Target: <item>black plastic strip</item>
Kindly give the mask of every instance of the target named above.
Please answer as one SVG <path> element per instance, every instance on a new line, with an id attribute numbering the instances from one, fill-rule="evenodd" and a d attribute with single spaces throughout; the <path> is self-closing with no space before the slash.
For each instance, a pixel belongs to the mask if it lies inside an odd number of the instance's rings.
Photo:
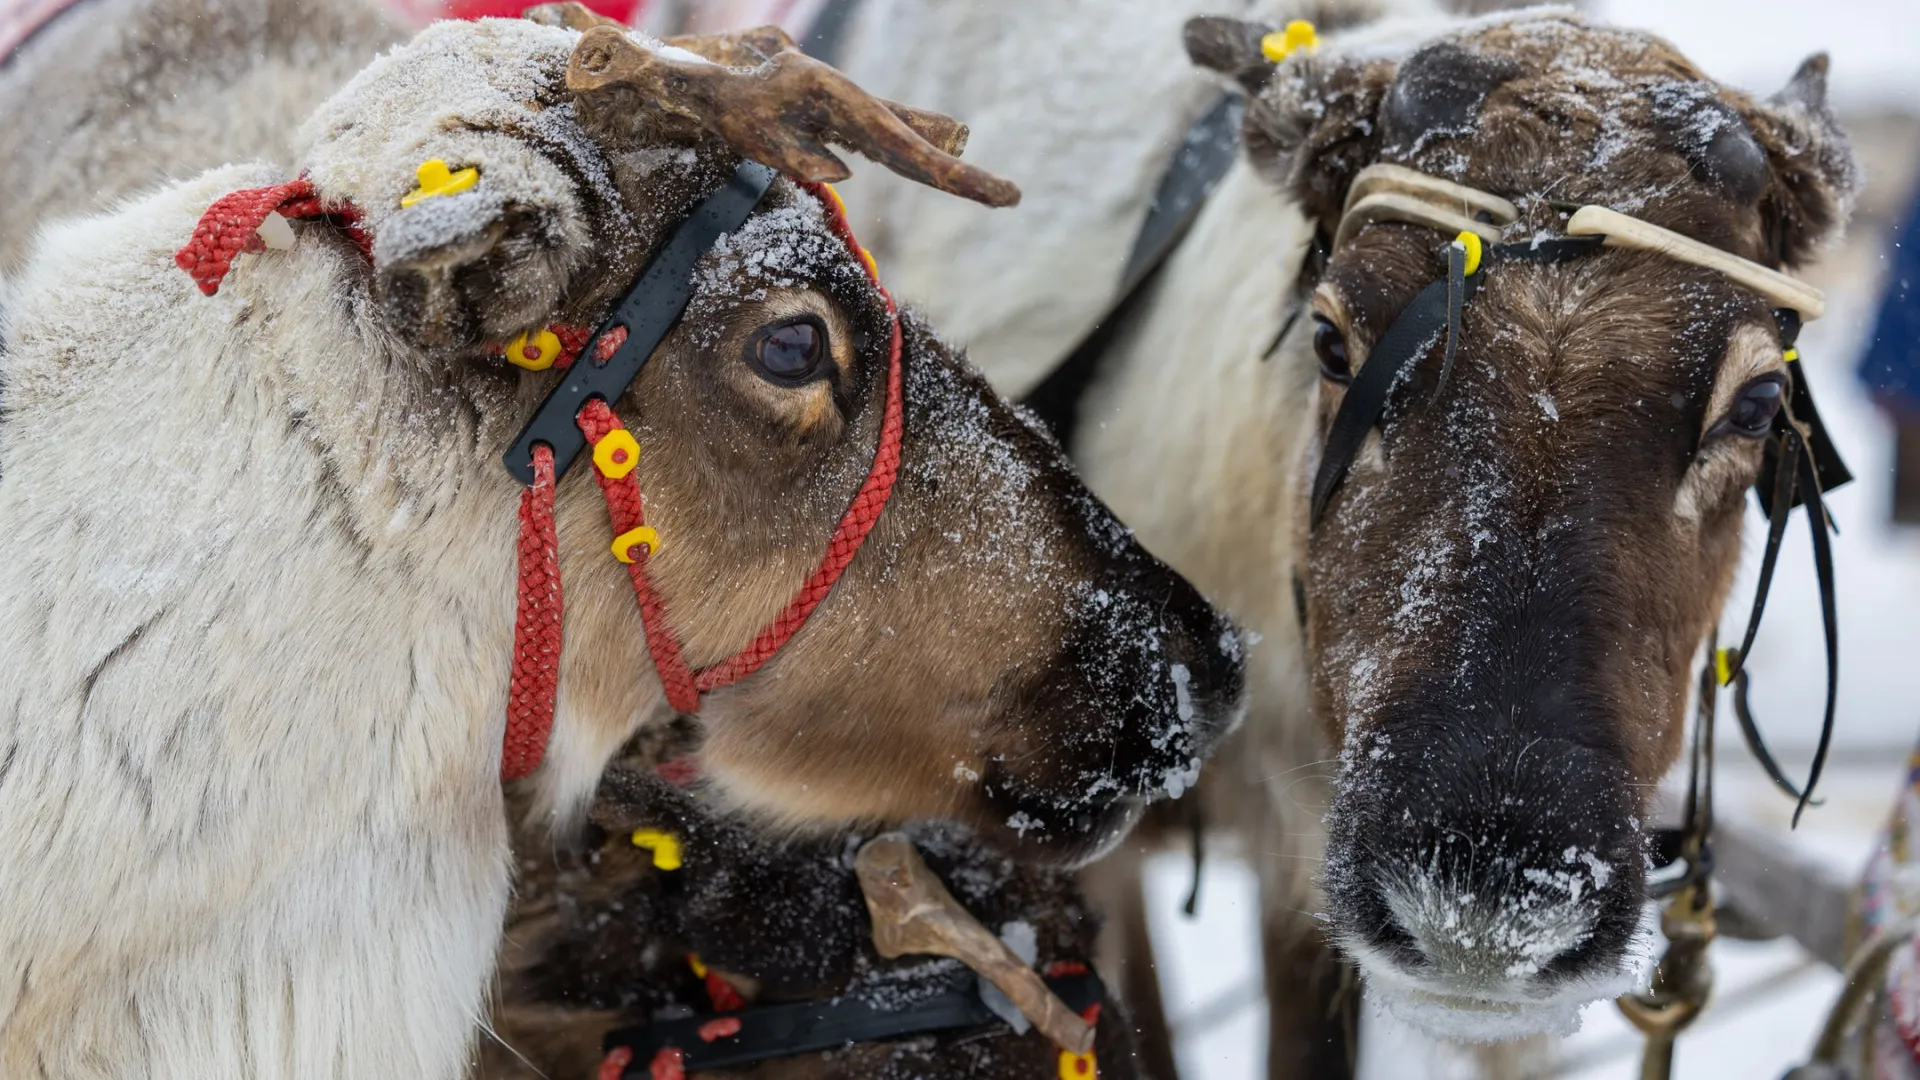
<path id="1" fill-rule="evenodd" d="M 1789 516 L 1795 500 L 1795 461 L 1801 450 L 1801 437 L 1784 416 L 1776 421 L 1776 435 L 1771 438 L 1767 453 L 1784 464 L 1775 468 L 1771 493 L 1764 506 L 1769 519 L 1769 529 L 1749 620 L 1740 645 L 1732 655 L 1729 674 L 1736 675 L 1742 671 L 1761 621 Z"/>
<path id="2" fill-rule="evenodd" d="M 1820 736 L 1808 777 L 1793 817 L 1793 825 L 1797 826 L 1801 814 L 1808 805 L 1821 777 L 1830 747 L 1835 722 L 1838 684 L 1838 654 L 1836 588 L 1829 527 L 1814 454 L 1808 446 L 1799 457 L 1798 470 L 1805 499 L 1820 593 L 1827 665 L 1827 692 Z"/>
<path id="3" fill-rule="evenodd" d="M 1420 358 L 1444 330 L 1449 306 L 1449 281 L 1444 278 L 1427 286 L 1410 302 L 1372 350 L 1347 389 L 1332 422 L 1312 490 L 1309 521 L 1310 529 L 1318 524 L 1331 497 L 1347 473 L 1369 433 L 1377 425 L 1403 372 Z M 1461 303 L 1465 303 L 1477 288 L 1479 274 L 1464 281 Z"/>
<path id="4" fill-rule="evenodd" d="M 702 201 L 682 223 L 586 345 L 560 384 L 551 392 L 502 457 L 507 470 L 523 485 L 533 483 L 533 445 L 543 442 L 553 450 L 556 481 L 563 476 L 586 443 L 575 419 L 593 398 L 613 403 L 621 397 L 684 311 L 694 292 L 693 271 L 696 263 L 721 235 L 737 229 L 753 212 L 777 174 L 772 169 L 753 161 L 742 161 L 727 184 Z M 626 326 L 628 337 L 603 366 L 591 361 L 598 339 L 616 326 Z"/>
<path id="5" fill-rule="evenodd" d="M 982 1002 L 974 982 L 965 989 L 949 992 L 891 1011 L 851 994 L 821 1001 L 753 1007 L 739 1012 L 658 1021 L 650 1025 L 615 1030 L 604 1038 L 603 1052 L 622 1046 L 632 1048 L 635 1055 L 623 1074 L 623 1080 L 649 1080 L 652 1060 L 663 1048 L 679 1048 L 683 1054 L 683 1067 L 688 1071 L 734 1067 L 772 1059 L 931 1032 L 984 1027 L 1005 1023 Z M 1105 989 L 1096 973 L 1047 977 L 1047 986 L 1077 1013 L 1105 1000 Z M 708 1022 L 727 1017 L 739 1019 L 738 1033 L 705 1041 L 698 1032 Z"/>

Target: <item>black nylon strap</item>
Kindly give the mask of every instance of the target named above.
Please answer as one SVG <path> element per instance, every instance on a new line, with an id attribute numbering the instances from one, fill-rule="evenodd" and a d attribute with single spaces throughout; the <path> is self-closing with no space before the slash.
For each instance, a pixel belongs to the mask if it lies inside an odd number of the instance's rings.
<path id="1" fill-rule="evenodd" d="M 541 442 L 552 448 L 556 481 L 564 476 L 586 441 L 575 420 L 583 407 L 596 397 L 611 404 L 619 399 L 681 316 L 693 296 L 693 266 L 722 234 L 737 229 L 754 211 L 777 173 L 753 160 L 739 163 L 728 183 L 702 201 L 681 224 L 579 354 L 563 380 L 550 393 L 502 457 L 507 470 L 523 484 L 533 484 L 533 446 Z M 616 326 L 626 326 L 628 337 L 604 365 L 591 360 L 600 337 Z"/>
<path id="2" fill-rule="evenodd" d="M 1309 526 L 1316 528 L 1332 495 L 1349 470 L 1368 434 L 1378 423 L 1403 372 L 1424 355 L 1437 336 L 1444 331 L 1448 313 L 1450 282 L 1443 279 L 1425 287 L 1387 330 L 1353 378 L 1333 419 L 1314 481 L 1311 496 Z M 1467 278 L 1463 292 L 1469 294 L 1477 288 L 1478 276 Z"/>
<path id="3" fill-rule="evenodd" d="M 1451 369 L 1462 310 L 1476 292 L 1488 261 L 1561 262 L 1597 251 L 1603 236 L 1556 238 L 1496 245 L 1486 250 L 1481 268 L 1473 275 L 1464 275 L 1464 252 L 1450 244 L 1448 248 L 1449 271 L 1446 277 L 1424 288 L 1402 312 L 1377 343 L 1348 388 L 1332 423 L 1315 478 L 1310 501 L 1310 530 L 1318 524 L 1333 493 L 1344 478 L 1369 432 L 1377 425 L 1404 371 L 1426 353 L 1437 335 L 1445 331 L 1447 352 L 1443 365 L 1441 389 Z"/>
<path id="4" fill-rule="evenodd" d="M 605 1036 L 603 1051 L 623 1046 L 633 1049 L 634 1057 L 622 1075 L 624 1080 L 648 1080 L 653 1059 L 662 1048 L 679 1048 L 686 1071 L 727 1068 L 863 1043 L 940 1031 L 988 1027 L 1005 1023 L 983 1003 L 975 985 L 941 994 L 889 1011 L 855 994 L 818 1001 L 754 1007 L 722 1015 L 740 1020 L 738 1033 L 707 1040 L 699 1036 L 701 1027 L 718 1017 L 708 1015 L 658 1021 L 650 1025 L 616 1030 Z M 1089 973 L 1049 977 L 1044 982 L 1076 1013 L 1105 1000 L 1105 989 L 1097 974 Z"/>

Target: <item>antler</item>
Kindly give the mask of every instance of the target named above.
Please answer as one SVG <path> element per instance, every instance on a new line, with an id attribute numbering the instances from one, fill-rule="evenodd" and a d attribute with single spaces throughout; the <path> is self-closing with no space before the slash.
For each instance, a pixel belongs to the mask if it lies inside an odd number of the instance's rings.
<path id="1" fill-rule="evenodd" d="M 909 839 L 901 833 L 886 833 L 867 842 L 856 855 L 856 872 L 871 916 L 876 950 L 887 959 L 909 954 L 927 954 L 957 958 L 999 988 L 1034 1025 L 1060 1047 L 1081 1054 L 1092 1050 L 1095 1029 L 1057 997 L 1040 977 L 953 898 L 936 875 L 926 865 Z"/>
<path id="2" fill-rule="evenodd" d="M 705 63 L 651 50 L 618 28 L 600 23 L 587 28 L 571 55 L 566 86 L 578 94 L 618 85 L 632 86 L 658 107 L 699 123 L 745 156 L 806 180 L 832 182 L 850 176 L 847 166 L 826 147 L 827 140 L 852 149 L 910 179 L 990 206 L 1011 206 L 1019 201 L 1017 186 L 956 159 L 967 138 L 965 126 L 940 114 L 899 106 L 868 95 L 837 70 L 794 50 L 785 33 L 771 27 L 729 35 L 672 39 L 669 44 L 704 57 Z"/>

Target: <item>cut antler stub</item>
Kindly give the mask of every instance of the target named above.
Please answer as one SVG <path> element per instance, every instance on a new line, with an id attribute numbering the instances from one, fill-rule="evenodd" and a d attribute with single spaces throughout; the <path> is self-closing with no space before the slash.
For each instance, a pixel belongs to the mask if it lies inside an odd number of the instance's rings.
<path id="1" fill-rule="evenodd" d="M 572 54 L 566 78 L 568 89 L 583 94 L 615 86 L 630 86 L 654 106 L 694 121 L 726 141 L 737 153 L 802 179 L 829 183 L 847 178 L 848 167 L 826 147 L 830 143 L 848 147 L 912 180 L 991 206 L 1016 205 L 1020 191 L 1011 183 L 961 161 L 955 156 L 966 142 L 965 126 L 940 114 L 894 105 L 865 93 L 837 70 L 792 49 L 783 34 L 771 28 L 712 38 L 673 39 L 676 50 L 703 56 L 702 61 L 649 47 L 615 26 L 598 25 L 586 30 Z M 746 66 L 776 47 L 769 58 Z"/>
<path id="2" fill-rule="evenodd" d="M 866 843 L 856 857 L 856 871 L 872 918 L 875 949 L 887 959 L 909 954 L 926 954 L 956 958 L 1001 990 L 1030 1021 L 1060 1047 L 1083 1055 L 1093 1048 L 1094 1028 L 1056 996 L 1036 973 L 954 899 L 903 834 L 889 832 Z"/>

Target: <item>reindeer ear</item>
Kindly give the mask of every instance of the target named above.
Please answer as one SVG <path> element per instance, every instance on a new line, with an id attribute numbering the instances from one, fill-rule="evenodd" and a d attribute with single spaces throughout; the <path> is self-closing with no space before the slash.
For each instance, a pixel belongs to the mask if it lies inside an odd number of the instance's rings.
<path id="1" fill-rule="evenodd" d="M 1184 43 L 1189 57 L 1196 65 L 1213 70 L 1232 79 L 1249 93 L 1256 93 L 1264 86 L 1277 66 L 1263 54 L 1262 39 L 1273 29 L 1270 25 L 1221 16 L 1199 16 L 1188 20 L 1184 28 Z"/>
<path id="2" fill-rule="evenodd" d="M 1848 139 L 1836 122 L 1827 101 L 1828 56 L 1819 52 L 1804 61 L 1786 87 L 1754 108 L 1747 121 L 1767 157 L 1771 178 L 1760 205 L 1773 252 L 1784 266 L 1800 265 L 1845 222 L 1860 184 L 1860 174 Z"/>
<path id="3" fill-rule="evenodd" d="M 1397 70 L 1392 60 L 1343 57 L 1322 52 L 1297 54 L 1276 66 L 1250 99 L 1243 124 L 1247 153 L 1256 168 L 1300 203 L 1308 215 L 1332 232 L 1355 174 L 1377 159 L 1381 140 L 1380 112 Z"/>

